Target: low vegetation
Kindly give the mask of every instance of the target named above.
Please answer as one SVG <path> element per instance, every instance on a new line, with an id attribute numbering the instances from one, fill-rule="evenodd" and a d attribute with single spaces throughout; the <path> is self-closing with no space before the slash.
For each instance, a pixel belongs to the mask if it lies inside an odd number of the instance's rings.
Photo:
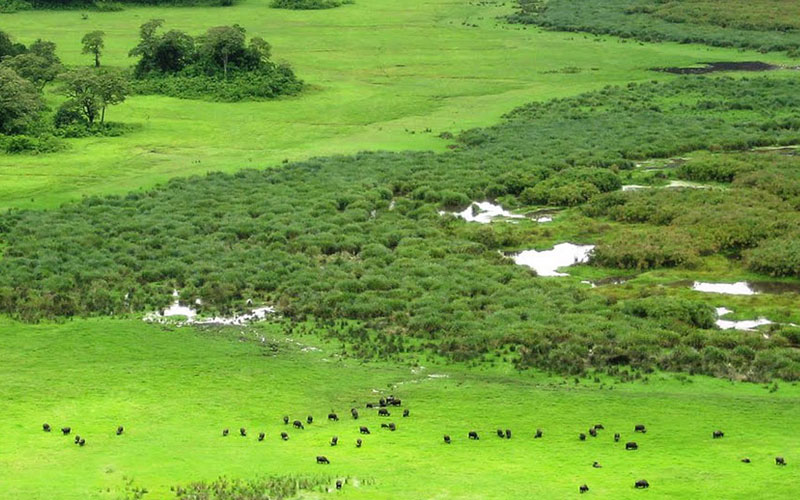
<path id="1" fill-rule="evenodd" d="M 757 0 L 746 2 L 730 2 L 722 0 L 518 0 L 519 6 L 518 12 L 509 18 L 512 22 L 538 25 L 549 29 L 606 34 L 651 42 L 674 41 L 682 43 L 701 43 L 717 46 L 746 48 L 764 51 L 787 51 L 800 56 L 800 27 L 797 3 L 790 0 Z"/>
<path id="2" fill-rule="evenodd" d="M 570 284 L 539 279 L 498 253 L 551 242 L 546 229 L 526 224 L 474 225 L 436 213 L 441 209 L 462 209 L 472 200 L 497 199 L 510 208 L 553 200 L 568 205 L 587 202 L 586 214 L 599 220 L 583 226 L 581 240 L 604 239 L 596 254 L 598 262 L 625 267 L 690 265 L 700 256 L 715 252 L 733 257 L 764 242 L 791 237 L 797 220 L 781 197 L 762 194 L 749 204 L 746 192 L 699 193 L 686 190 L 619 193 L 620 177 L 639 159 L 668 156 L 705 147 L 717 150 L 800 142 L 797 82 L 792 79 L 720 79 L 688 77 L 665 83 L 632 85 L 519 108 L 494 128 L 471 130 L 458 137 L 462 148 L 452 153 L 363 154 L 308 161 L 273 171 L 246 171 L 175 180 L 154 190 L 122 197 L 90 198 L 52 212 L 12 211 L 0 219 L 4 252 L 0 265 L 0 311 L 24 320 L 81 315 L 138 313 L 165 306 L 176 288 L 187 303 L 201 298 L 204 310 L 231 313 L 250 299 L 275 304 L 287 317 L 351 318 L 368 327 L 340 330 L 341 338 L 360 346 L 361 356 L 389 356 L 409 350 L 434 350 L 456 360 L 474 359 L 514 345 L 516 365 L 570 373 L 627 366 L 647 370 L 657 368 L 759 379 L 800 377 L 800 358 L 779 333 L 766 340 L 759 333 L 706 331 L 713 309 L 667 297 L 631 304 L 609 304 L 604 296 Z M 663 237 L 663 244 L 631 249 L 627 241 L 648 241 L 641 234 Z M 607 218 L 622 224 L 614 233 L 602 228 Z M 753 350 L 744 355 L 725 346 L 745 344 Z M 630 238 L 627 222 L 634 222 L 640 237 Z M 654 257 L 642 257 L 634 252 L 661 252 Z"/>
<path id="3" fill-rule="evenodd" d="M 276 8 L 298 10 L 310 10 L 327 9 L 339 7 L 345 4 L 350 4 L 354 2 L 354 0 L 272 0 L 271 7 Z"/>

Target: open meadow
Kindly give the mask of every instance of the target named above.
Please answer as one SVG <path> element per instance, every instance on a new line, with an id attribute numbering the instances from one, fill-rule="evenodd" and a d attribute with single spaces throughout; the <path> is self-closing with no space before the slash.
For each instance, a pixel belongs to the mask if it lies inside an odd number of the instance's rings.
<path id="1" fill-rule="evenodd" d="M 0 16 L 0 26 L 26 44 L 42 36 L 57 43 L 57 52 L 65 64 L 88 64 L 92 58 L 81 54 L 80 36 L 93 29 L 107 32 L 103 64 L 128 68 L 134 61 L 126 55 L 136 43 L 139 25 L 153 18 L 165 19 L 165 26 L 197 34 L 210 26 L 237 23 L 271 43 L 276 59 L 288 61 L 310 88 L 303 95 L 264 102 L 217 103 L 156 96 L 134 96 L 109 111 L 108 120 L 132 125 L 135 129 L 121 137 L 70 139 L 68 151 L 41 155 L 0 155 L 0 208 L 16 207 L 29 208 L 53 207 L 86 194 L 122 193 L 163 182 L 174 176 L 277 166 L 283 161 L 367 150 L 444 150 L 449 143 L 438 134 L 494 124 L 503 113 L 527 102 L 571 95 L 609 85 L 669 77 L 648 70 L 653 67 L 686 66 L 709 60 L 736 61 L 760 60 L 785 65 L 792 61 L 780 53 L 766 54 L 671 43 L 645 44 L 577 34 L 553 33 L 506 23 L 496 18 L 513 12 L 513 2 L 365 0 L 327 11 L 289 11 L 268 8 L 268 0 L 244 0 L 231 7 L 128 7 L 120 12 L 88 12 L 88 20 L 81 19 L 81 11 L 28 11 Z M 48 101 L 55 105 L 59 98 L 51 95 Z"/>

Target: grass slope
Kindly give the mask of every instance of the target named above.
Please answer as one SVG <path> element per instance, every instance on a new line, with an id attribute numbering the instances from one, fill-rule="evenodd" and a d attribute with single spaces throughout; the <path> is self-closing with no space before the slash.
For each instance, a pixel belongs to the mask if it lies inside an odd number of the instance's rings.
<path id="1" fill-rule="evenodd" d="M 408 367 L 338 358 L 333 347 L 312 336 L 285 338 L 277 326 L 261 326 L 255 336 L 240 329 L 199 331 L 189 328 L 168 331 L 133 320 L 81 320 L 59 325 L 24 325 L 0 319 L 1 399 L 6 403 L 0 417 L 5 443 L 0 449 L 0 495 L 4 498 L 118 498 L 126 476 L 152 492 L 144 498 L 169 498 L 169 486 L 193 480 L 278 474 L 355 478 L 366 482 L 361 487 L 345 486 L 345 498 L 563 498 L 578 494 L 578 485 L 588 483 L 593 498 L 640 498 L 642 494 L 673 498 L 790 498 L 800 477 L 794 408 L 800 403 L 798 387 L 784 383 L 776 393 L 759 386 L 695 377 L 688 383 L 655 373 L 648 384 L 598 384 L 584 378 L 579 384 L 541 375 L 519 374 L 499 368 L 478 371 L 432 363 L 417 373 Z M 373 430 L 360 451 L 353 446 L 358 426 L 349 418 L 348 409 L 391 392 L 403 399 L 412 417 L 387 419 L 399 424 L 396 434 L 378 428 L 382 420 L 364 409 L 359 423 Z M 309 412 L 317 419 L 306 431 L 290 431 L 290 441 L 279 441 L 282 414 L 304 419 Z M 72 438 L 40 431 L 45 420 L 55 427 L 69 425 L 88 442 L 83 449 L 72 444 Z M 615 431 L 640 443 L 640 451 L 627 452 L 611 439 Z M 580 442 L 576 436 L 597 422 L 606 425 L 598 438 Z M 247 438 L 219 435 L 224 426 L 235 432 L 242 425 L 251 432 Z M 644 477 L 652 484 L 648 494 L 633 490 L 633 482 Z M 509 441 L 494 437 L 496 427 L 513 429 L 514 437 Z M 323 421 L 332 408 L 345 415 L 339 423 Z M 313 463 L 315 455 L 326 454 L 333 463 L 326 468 Z M 634 423 L 645 423 L 650 431 L 645 435 L 632 433 Z M 784 455 L 789 465 L 781 469 L 773 464 L 774 455 Z M 465 434 L 473 429 L 481 433 L 481 441 L 469 442 Z M 727 434 L 723 440 L 711 440 L 711 431 L 720 428 Z M 451 434 L 455 442 L 449 447 L 440 442 L 443 433 Z M 254 437 L 259 430 L 267 431 L 267 441 L 258 444 Z M 327 445 L 332 434 L 341 438 L 337 449 Z M 531 439 L 536 428 L 544 429 L 544 439 Z M 127 428 L 119 438 L 113 431 L 121 423 Z M 754 461 L 749 466 L 738 462 L 745 455 Z M 596 459 L 604 468 L 591 468 Z"/>
<path id="2" fill-rule="evenodd" d="M 647 71 L 652 67 L 691 65 L 704 60 L 749 60 L 761 58 L 776 63 L 789 62 L 781 55 L 762 56 L 751 53 L 674 44 L 646 45 L 503 25 L 495 17 L 511 13 L 512 3 L 473 5 L 465 0 L 411 0 L 400 3 L 390 0 L 365 0 L 337 9 L 321 11 L 291 11 L 269 8 L 269 0 L 244 0 L 229 8 L 202 8 L 134 7 L 114 13 L 89 12 L 89 20 L 81 20 L 79 12 L 35 11 L 2 16 L 4 27 L 26 44 L 40 37 L 56 41 L 65 64 L 87 64 L 89 59 L 80 53 L 80 37 L 95 28 L 107 32 L 104 65 L 127 66 L 133 63 L 126 53 L 136 43 L 139 25 L 153 17 L 164 18 L 168 27 L 197 34 L 214 25 L 241 23 L 252 36 L 262 36 L 273 45 L 276 59 L 290 61 L 299 77 L 315 86 L 301 97 L 268 102 L 214 103 L 149 96 L 134 97 L 108 111 L 108 120 L 136 124 L 138 130 L 123 137 L 70 140 L 70 151 L 39 156 L 0 156 L 0 207 L 51 207 L 85 194 L 122 193 L 180 175 L 274 165 L 286 158 L 297 159 L 366 150 L 444 150 L 448 142 L 438 138 L 438 133 L 494 124 L 503 112 L 530 101 L 570 95 L 612 84 L 669 77 Z"/>

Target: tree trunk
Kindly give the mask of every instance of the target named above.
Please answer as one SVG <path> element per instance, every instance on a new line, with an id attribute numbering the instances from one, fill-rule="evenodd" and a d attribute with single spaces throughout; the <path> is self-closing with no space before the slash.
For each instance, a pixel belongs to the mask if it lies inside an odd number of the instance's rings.
<path id="1" fill-rule="evenodd" d="M 103 124 L 104 122 L 104 118 L 106 107 L 107 106 L 103 106 L 101 109 L 101 119 L 100 123 Z"/>
<path id="2" fill-rule="evenodd" d="M 99 53 L 100 52 L 96 52 L 95 55 L 95 67 L 99 67 L 100 66 Z"/>

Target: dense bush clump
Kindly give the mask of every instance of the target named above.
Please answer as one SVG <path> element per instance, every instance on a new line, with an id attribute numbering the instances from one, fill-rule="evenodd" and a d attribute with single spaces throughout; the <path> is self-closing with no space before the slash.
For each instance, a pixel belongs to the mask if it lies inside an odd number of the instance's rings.
<path id="1" fill-rule="evenodd" d="M 354 0 L 272 0 L 271 7 L 275 8 L 299 10 L 314 10 L 335 8 L 345 4 L 353 3 Z"/>
<path id="2" fill-rule="evenodd" d="M 0 311 L 28 321 L 78 315 L 139 313 L 168 305 L 174 288 L 187 303 L 202 299 L 201 311 L 229 313 L 244 307 L 248 298 L 273 304 L 288 318 L 350 319 L 377 333 L 366 343 L 364 329 L 341 330 L 341 338 L 360 346 L 360 355 L 431 349 L 458 361 L 482 357 L 510 344 L 518 347 L 517 365 L 571 374 L 593 369 L 615 370 L 620 364 L 645 370 L 659 368 L 763 379 L 780 372 L 786 379 L 800 376 L 800 355 L 776 340 L 745 332 L 705 334 L 709 324 L 708 309 L 693 303 L 654 301 L 615 306 L 606 297 L 566 280 L 539 278 L 500 253 L 552 241 L 547 227 L 500 223 L 479 226 L 437 212 L 464 208 L 473 200 L 501 198 L 509 208 L 540 202 L 570 203 L 570 198 L 550 198 L 560 187 L 589 186 L 585 238 L 606 237 L 607 227 L 683 232 L 684 245 L 701 250 L 685 260 L 706 252 L 746 252 L 764 241 L 789 235 L 797 220 L 784 216 L 788 203 L 767 192 L 758 203 L 748 200 L 747 187 L 717 193 L 684 190 L 618 191 L 620 175 L 635 159 L 675 154 L 707 146 L 740 148 L 800 140 L 793 121 L 797 116 L 800 83 L 793 80 L 680 78 L 669 82 L 610 88 L 569 99 L 533 104 L 516 110 L 500 125 L 463 134 L 456 149 L 447 153 L 369 153 L 312 160 L 265 171 L 250 170 L 173 180 L 152 190 L 123 196 L 91 197 L 53 211 L 12 211 L 0 217 Z M 757 356 L 741 364 L 730 348 L 716 343 L 735 335 L 745 338 Z M 712 109 L 696 107 L 698 95 L 730 104 Z M 683 259 L 655 257 L 647 265 L 683 265 Z M 547 186 L 547 198 L 537 198 L 539 185 Z M 611 221 L 593 230 L 592 218 Z M 769 361 L 755 366 L 762 352 L 769 352 Z"/>
<path id="3" fill-rule="evenodd" d="M 181 31 L 173 30 L 163 33 L 157 33 L 164 21 L 157 19 L 148 22 L 141 26 L 139 44 L 130 51 L 130 55 L 139 58 L 134 70 L 133 89 L 140 94 L 158 93 L 180 98 L 208 98 L 225 101 L 236 101 L 251 98 L 272 98 L 282 95 L 299 93 L 303 85 L 288 65 L 271 62 L 271 46 L 263 39 L 254 36 L 247 42 L 245 29 L 237 25 L 213 27 L 196 39 Z"/>

